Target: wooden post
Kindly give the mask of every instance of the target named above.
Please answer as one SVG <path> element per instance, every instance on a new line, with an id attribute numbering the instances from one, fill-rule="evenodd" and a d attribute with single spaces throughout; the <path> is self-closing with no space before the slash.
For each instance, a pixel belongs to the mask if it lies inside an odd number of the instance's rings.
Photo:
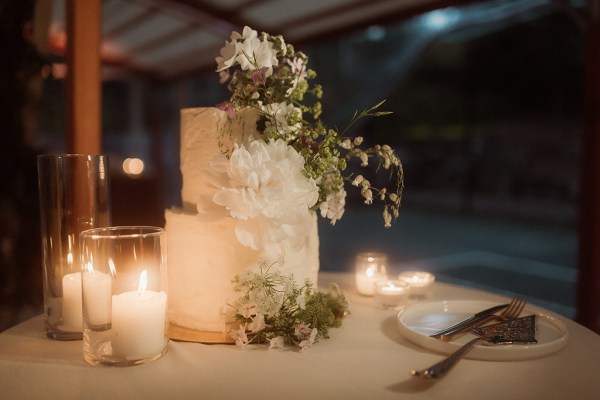
<path id="1" fill-rule="evenodd" d="M 100 59 L 101 19 L 100 0 L 67 0 L 66 4 L 67 28 L 67 64 L 68 68 L 67 83 L 67 153 L 101 153 L 101 78 Z"/>
<path id="2" fill-rule="evenodd" d="M 590 0 L 590 16 L 586 34 L 586 53 L 584 87 L 584 105 L 582 167 L 579 246 L 577 301 L 577 312 L 576 321 L 597 332 L 600 332 L 600 157 L 600 0 Z"/>

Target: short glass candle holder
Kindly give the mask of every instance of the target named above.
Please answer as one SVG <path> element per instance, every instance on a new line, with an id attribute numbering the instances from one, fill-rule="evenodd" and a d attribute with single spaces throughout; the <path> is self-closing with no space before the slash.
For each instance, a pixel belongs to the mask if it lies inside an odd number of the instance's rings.
<path id="1" fill-rule="evenodd" d="M 391 279 L 386 279 L 375 282 L 374 301 L 377 306 L 381 308 L 398 308 L 402 306 L 407 302 L 409 293 L 409 285 L 403 281 Z"/>
<path id="2" fill-rule="evenodd" d="M 374 292 L 374 284 L 378 281 L 387 278 L 387 269 L 388 259 L 387 254 L 371 252 L 366 252 L 364 253 L 360 253 L 356 256 L 355 269 L 355 280 L 358 293 L 365 296 L 373 296 Z"/>
<path id="3" fill-rule="evenodd" d="M 168 344 L 167 329 L 167 288 L 166 237 L 164 229 L 156 227 L 114 227 L 88 230 L 81 233 L 82 288 L 83 308 L 83 343 L 85 360 L 94 365 L 126 366 L 142 364 L 158 359 L 166 353 Z"/>
<path id="4" fill-rule="evenodd" d="M 398 279 L 407 283 L 410 287 L 409 292 L 409 297 L 412 299 L 423 299 L 429 296 L 431 292 L 432 287 L 435 281 L 435 276 L 431 273 L 423 271 L 406 271 L 398 275 Z"/>

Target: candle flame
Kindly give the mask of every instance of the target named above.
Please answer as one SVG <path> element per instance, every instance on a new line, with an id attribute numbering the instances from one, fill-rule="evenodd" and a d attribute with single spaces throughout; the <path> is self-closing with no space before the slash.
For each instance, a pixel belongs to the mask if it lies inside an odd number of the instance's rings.
<path id="1" fill-rule="evenodd" d="M 90 262 L 89 262 L 86 264 L 86 268 L 89 273 L 90 271 L 90 273 L 94 271 L 93 264 Z"/>
<path id="2" fill-rule="evenodd" d="M 68 262 L 69 266 L 72 266 L 73 264 L 73 256 L 71 252 L 70 251 L 67 255 L 67 264 Z"/>
<path id="3" fill-rule="evenodd" d="M 374 277 L 375 275 L 375 268 L 370 267 L 368 268 L 367 268 L 365 272 L 368 277 Z"/>
<path id="4" fill-rule="evenodd" d="M 140 295 L 146 290 L 147 286 L 147 270 L 143 270 L 140 275 L 140 277 L 138 289 L 138 294 Z"/>

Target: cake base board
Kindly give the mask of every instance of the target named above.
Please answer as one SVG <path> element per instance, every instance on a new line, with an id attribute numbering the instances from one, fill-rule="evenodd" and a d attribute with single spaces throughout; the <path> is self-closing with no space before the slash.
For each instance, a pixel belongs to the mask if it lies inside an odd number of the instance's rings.
<path id="1" fill-rule="evenodd" d="M 167 331 L 168 335 L 171 340 L 200 343 L 209 344 L 235 344 L 235 340 L 225 333 L 221 332 L 200 331 L 187 328 L 170 323 Z"/>

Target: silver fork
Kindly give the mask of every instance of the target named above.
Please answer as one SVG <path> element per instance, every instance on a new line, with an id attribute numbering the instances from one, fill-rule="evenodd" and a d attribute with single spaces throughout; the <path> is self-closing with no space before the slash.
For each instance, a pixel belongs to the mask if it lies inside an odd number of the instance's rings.
<path id="1" fill-rule="evenodd" d="M 485 328 L 477 328 L 471 332 L 479 336 L 471 340 L 441 361 L 423 370 L 411 370 L 410 374 L 413 376 L 428 379 L 435 379 L 444 377 L 475 345 L 479 344 L 492 345 L 536 343 L 535 334 L 535 314 L 530 316 L 517 319 L 513 319 L 487 327 L 492 328 L 486 335 Z"/>
<path id="2" fill-rule="evenodd" d="M 492 321 L 504 321 L 516 318 L 520 315 L 527 303 L 526 299 L 522 296 L 514 296 L 509 305 L 502 313 L 485 317 L 479 320 L 473 321 L 473 323 L 445 333 L 438 338 L 445 342 L 449 342 L 455 337 L 469 332 L 474 328 L 488 323 Z"/>

